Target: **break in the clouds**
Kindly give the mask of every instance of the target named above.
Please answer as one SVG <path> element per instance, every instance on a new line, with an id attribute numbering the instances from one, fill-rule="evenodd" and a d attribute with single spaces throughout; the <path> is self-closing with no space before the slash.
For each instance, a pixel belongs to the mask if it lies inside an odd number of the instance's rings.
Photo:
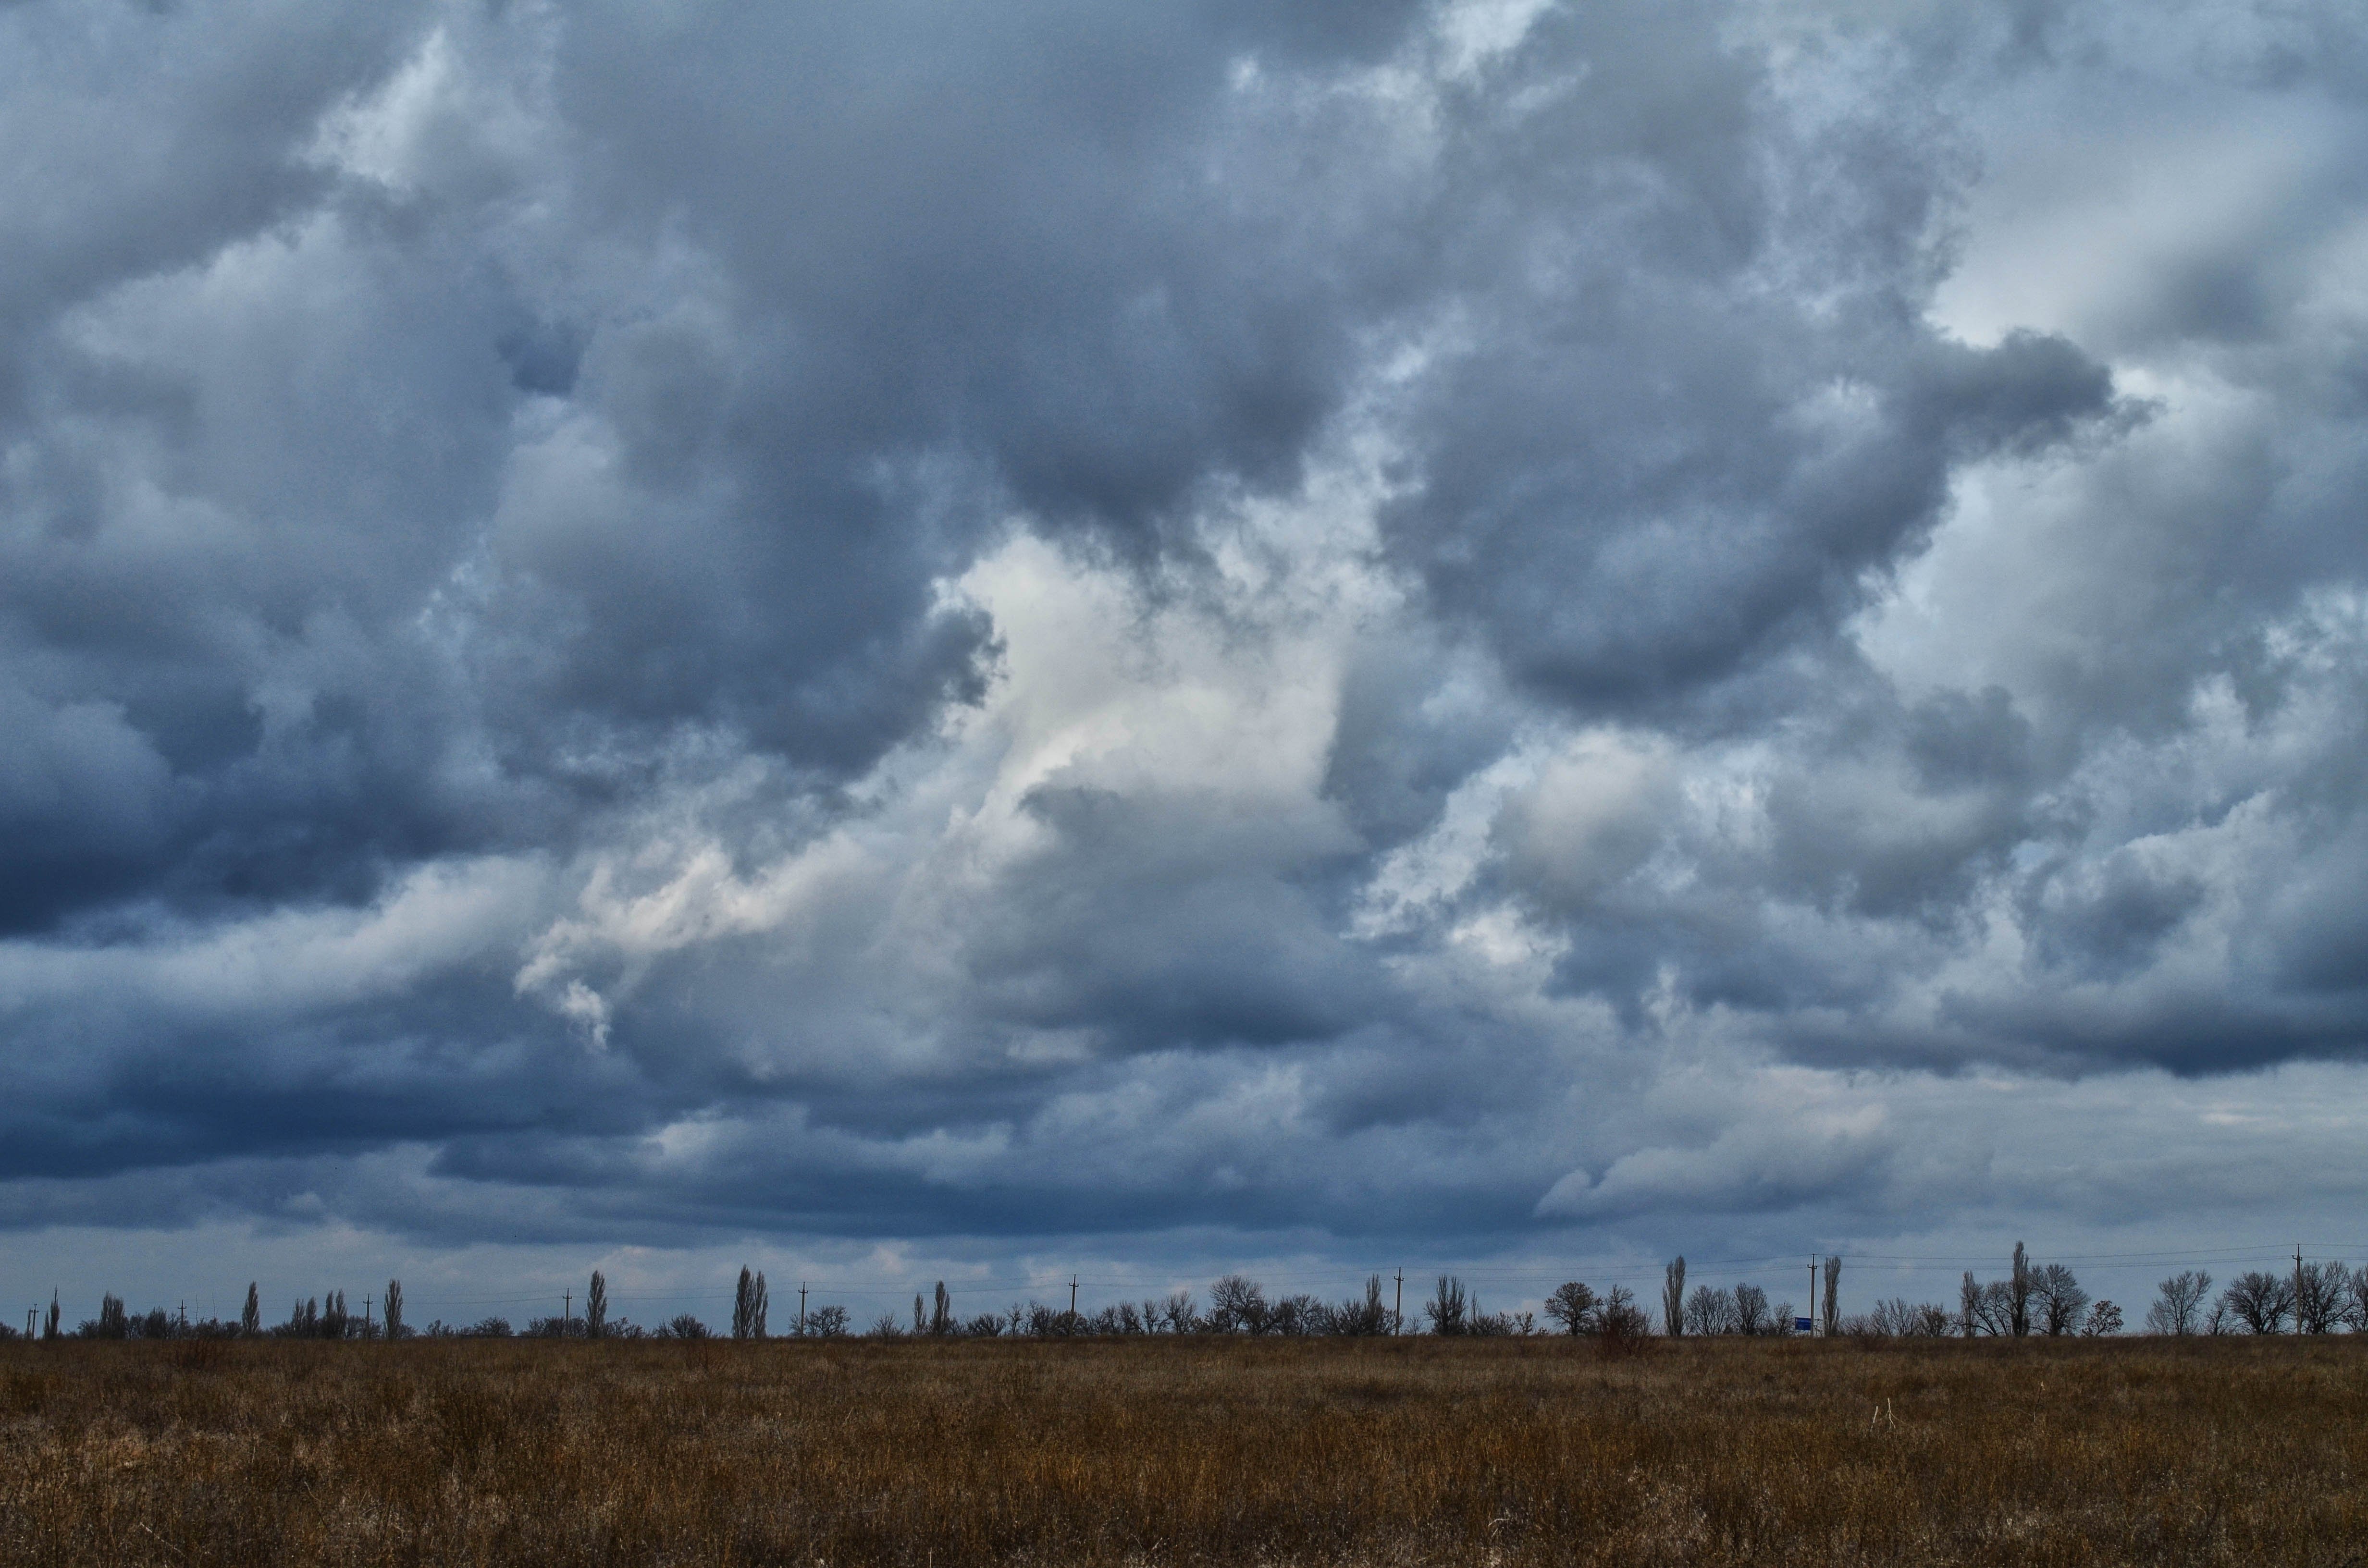
<path id="1" fill-rule="evenodd" d="M 1409 1245 L 1439 1255 L 1762 1236 L 1772 1249 L 2047 1219 L 2066 1233 L 2205 1214 L 2267 1224 L 2298 1191 L 2340 1208 L 2319 1117 L 2367 1091 L 2368 52 L 2341 5 L 1560 3 L 678 5 L 23 0 L 0 18 L 0 1223 L 316 1228 L 429 1247 L 902 1238 L 993 1255 L 1084 1235 L 1131 1255 Z"/>

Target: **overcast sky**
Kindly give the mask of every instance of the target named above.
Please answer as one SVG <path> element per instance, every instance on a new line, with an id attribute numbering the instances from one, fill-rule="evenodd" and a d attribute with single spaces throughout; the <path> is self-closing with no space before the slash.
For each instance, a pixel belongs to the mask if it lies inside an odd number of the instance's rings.
<path id="1" fill-rule="evenodd" d="M 18 0 L 0 6 L 0 1235 L 1 1298 L 268 1301 L 409 1273 L 413 1317 L 470 1315 L 605 1267 L 632 1316 L 708 1301 L 744 1259 L 864 1308 L 944 1276 L 965 1296 L 1162 1290 L 1237 1265 L 1338 1295 L 1372 1268 L 1463 1267 L 1503 1306 L 1567 1276 L 1642 1280 L 1677 1250 L 1787 1291 L 1811 1251 L 1869 1258 L 1847 1286 L 1941 1299 L 2021 1239 L 2142 1304 L 2163 1261 L 2368 1247 L 2368 56 L 2355 0 L 875 0 L 848 4 Z"/>

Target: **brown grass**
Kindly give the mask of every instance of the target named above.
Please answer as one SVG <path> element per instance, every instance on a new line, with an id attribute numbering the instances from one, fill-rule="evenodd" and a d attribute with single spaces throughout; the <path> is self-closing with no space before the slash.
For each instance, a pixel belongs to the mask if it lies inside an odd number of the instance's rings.
<path id="1" fill-rule="evenodd" d="M 0 1346 L 0 1561 L 14 1564 L 559 1563 L 1720 1563 L 2340 1564 L 2368 1562 L 2368 1336 L 2325 1340 L 1944 1344 L 1873 1348 L 1815 1342 L 1692 1342 L 1613 1361 L 1574 1341 L 1234 1341 L 699 1345 L 527 1342 Z"/>

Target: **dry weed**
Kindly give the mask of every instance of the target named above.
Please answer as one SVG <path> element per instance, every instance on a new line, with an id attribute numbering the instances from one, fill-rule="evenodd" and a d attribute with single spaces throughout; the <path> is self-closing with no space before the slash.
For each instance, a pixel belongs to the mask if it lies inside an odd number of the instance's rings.
<path id="1" fill-rule="evenodd" d="M 198 1356 L 169 1344 L 0 1346 L 0 1562 L 204 1564 L 797 1564 L 1598 1563 L 2360 1563 L 2368 1526 L 2368 1338 L 2248 1342 L 1945 1343 L 1877 1348 L 1812 1342 L 1687 1342 L 1607 1359 L 1583 1341 L 1122 1341 L 666 1345 L 543 1342 L 224 1345 Z"/>

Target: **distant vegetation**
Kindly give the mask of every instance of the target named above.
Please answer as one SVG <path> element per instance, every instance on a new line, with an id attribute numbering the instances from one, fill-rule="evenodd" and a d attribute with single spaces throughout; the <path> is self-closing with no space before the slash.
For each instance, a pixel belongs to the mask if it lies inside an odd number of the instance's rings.
<path id="1" fill-rule="evenodd" d="M 1379 1275 L 1369 1276 L 1361 1294 L 1331 1302 L 1306 1294 L 1269 1295 L 1258 1281 L 1233 1273 L 1213 1282 L 1204 1304 L 1185 1290 L 1160 1298 L 1106 1302 L 1087 1311 L 1030 1301 L 974 1312 L 959 1309 L 945 1281 L 914 1299 L 909 1324 L 893 1312 L 874 1319 L 866 1338 L 1057 1338 L 1205 1335 L 1364 1337 L 1421 1333 L 1448 1337 L 1523 1337 L 1550 1333 L 1627 1342 L 1650 1335 L 1786 1337 L 1812 1325 L 1829 1335 L 1863 1339 L 2112 1336 L 2127 1328 L 2119 1304 L 2091 1298 L 2064 1264 L 2034 1264 L 2018 1242 L 2004 1277 L 1983 1282 L 1965 1271 L 1954 1306 L 1892 1298 L 1858 1315 L 1838 1312 L 1841 1257 L 1824 1258 L 1822 1313 L 1801 1314 L 1754 1283 L 1686 1288 L 1686 1259 L 1675 1258 L 1666 1267 L 1657 1326 L 1625 1286 L 1599 1294 L 1583 1281 L 1565 1281 L 1547 1295 L 1543 1311 L 1487 1311 L 1457 1276 L 1439 1276 L 1429 1298 L 1407 1311 Z M 256 1286 L 250 1284 L 239 1321 L 195 1320 L 159 1306 L 134 1315 L 119 1296 L 105 1295 L 97 1316 L 67 1329 L 54 1294 L 36 1336 L 44 1340 L 271 1338 L 345 1340 L 428 1338 L 702 1339 L 717 1336 L 700 1318 L 684 1313 L 647 1327 L 611 1314 L 604 1276 L 594 1270 L 583 1296 L 584 1312 L 529 1318 L 522 1329 L 497 1314 L 463 1325 L 434 1321 L 416 1331 L 405 1320 L 402 1281 L 393 1278 L 356 1314 L 342 1289 L 294 1302 L 285 1322 L 265 1324 Z M 2290 1272 L 2247 1271 L 2213 1296 L 2211 1274 L 2189 1269 L 2164 1279 L 2140 1326 L 2163 1336 L 2368 1332 L 2368 1267 L 2300 1259 Z M 731 1339 L 845 1338 L 854 1332 L 847 1308 L 832 1303 L 803 1306 L 775 1335 L 765 1275 L 741 1269 L 728 1318 Z M 0 1342 L 23 1336 L 0 1323 Z"/>

